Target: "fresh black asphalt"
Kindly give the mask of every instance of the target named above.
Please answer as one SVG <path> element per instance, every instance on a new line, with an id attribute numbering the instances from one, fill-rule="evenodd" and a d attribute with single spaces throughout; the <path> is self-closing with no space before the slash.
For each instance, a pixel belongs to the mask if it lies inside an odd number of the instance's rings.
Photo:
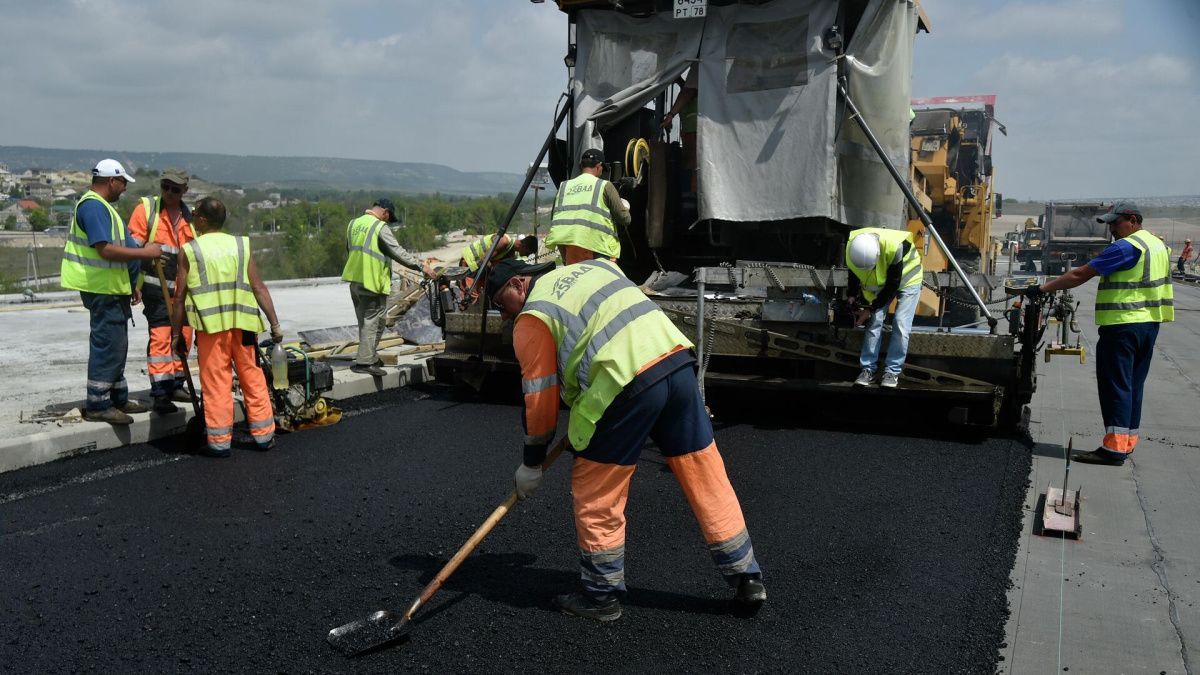
<path id="1" fill-rule="evenodd" d="M 507 404 L 457 402 L 440 389 L 395 391 L 351 401 L 340 425 L 283 436 L 273 452 L 238 451 L 226 461 L 179 454 L 174 441 L 107 451 L 0 476 L 0 672 L 205 672 L 249 671 L 608 672 L 995 672 L 1003 639 L 1009 574 L 1020 534 L 1020 511 L 1030 465 L 1029 447 L 1018 439 L 908 435 L 788 426 L 786 417 L 731 419 L 718 425 L 717 437 L 765 573 L 770 600 L 754 618 L 736 618 L 728 612 L 731 592 L 712 568 L 696 524 L 673 477 L 652 448 L 642 456 L 629 498 L 625 616 L 603 625 L 555 613 L 548 600 L 575 587 L 577 577 L 567 460 L 552 468 L 539 494 L 517 506 L 424 610 L 407 642 L 350 662 L 323 641 L 330 628 L 383 608 L 401 611 L 506 495 L 520 454 L 519 408 Z"/>

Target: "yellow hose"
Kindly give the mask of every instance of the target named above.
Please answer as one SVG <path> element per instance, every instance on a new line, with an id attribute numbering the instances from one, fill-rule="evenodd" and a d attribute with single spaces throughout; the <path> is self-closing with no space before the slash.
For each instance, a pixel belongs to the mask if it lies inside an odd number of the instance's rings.
<path id="1" fill-rule="evenodd" d="M 630 139 L 627 145 L 625 155 L 625 159 L 628 175 L 631 175 L 635 180 L 639 180 L 643 162 L 649 164 L 650 147 L 647 141 L 641 138 Z"/>

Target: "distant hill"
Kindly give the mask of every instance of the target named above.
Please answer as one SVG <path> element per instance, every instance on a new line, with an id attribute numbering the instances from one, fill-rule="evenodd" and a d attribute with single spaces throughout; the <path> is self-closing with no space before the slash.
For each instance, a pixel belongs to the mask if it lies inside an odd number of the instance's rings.
<path id="1" fill-rule="evenodd" d="M 0 163 L 6 163 L 14 174 L 31 168 L 89 170 L 99 159 L 110 157 L 118 159 L 132 172 L 141 167 L 159 168 L 176 165 L 209 182 L 236 184 L 249 187 L 278 188 L 325 187 L 341 189 L 381 189 L 415 193 L 446 193 L 468 195 L 490 195 L 516 192 L 524 176 L 518 174 L 483 172 L 463 172 L 438 164 L 328 158 L 248 156 L 196 153 L 127 152 L 111 150 L 54 149 L 17 146 L 0 146 Z"/>

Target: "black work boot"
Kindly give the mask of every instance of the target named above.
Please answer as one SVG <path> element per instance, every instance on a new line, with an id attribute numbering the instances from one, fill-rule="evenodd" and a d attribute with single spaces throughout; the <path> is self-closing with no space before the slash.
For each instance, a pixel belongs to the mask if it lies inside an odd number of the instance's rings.
<path id="1" fill-rule="evenodd" d="M 172 402 L 170 396 L 157 396 L 153 398 L 152 410 L 156 413 L 164 415 L 178 412 L 179 408 Z"/>
<path id="2" fill-rule="evenodd" d="M 622 611 L 621 606 L 616 596 L 612 594 L 605 594 L 597 596 L 592 596 L 582 592 L 576 592 L 555 596 L 554 605 L 564 613 L 603 622 L 613 621 L 621 617 Z"/>
<path id="3" fill-rule="evenodd" d="M 734 598 L 735 607 L 741 612 L 755 613 L 766 600 L 767 596 L 761 573 L 748 573 L 741 575 Z"/>

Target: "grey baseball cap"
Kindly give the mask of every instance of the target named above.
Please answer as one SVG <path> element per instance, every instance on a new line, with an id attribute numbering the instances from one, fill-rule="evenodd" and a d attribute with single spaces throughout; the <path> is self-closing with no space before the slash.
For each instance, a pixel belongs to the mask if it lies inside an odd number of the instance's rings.
<path id="1" fill-rule="evenodd" d="M 189 180 L 189 174 L 181 168 L 169 167 L 161 170 L 160 179 L 166 181 L 182 186 L 188 184 Z"/>
<path id="2" fill-rule="evenodd" d="M 1121 216 L 1134 216 L 1143 217 L 1137 206 L 1133 202 L 1123 201 L 1117 201 L 1112 207 L 1109 212 L 1096 218 L 1098 222 L 1107 224 L 1115 221 Z"/>

